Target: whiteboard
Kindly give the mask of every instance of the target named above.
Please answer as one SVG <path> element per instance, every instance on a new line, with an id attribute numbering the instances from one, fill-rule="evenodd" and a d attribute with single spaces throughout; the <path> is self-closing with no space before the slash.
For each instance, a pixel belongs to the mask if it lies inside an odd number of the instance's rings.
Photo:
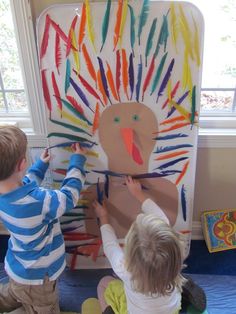
<path id="1" fill-rule="evenodd" d="M 99 227 L 91 205 L 93 199 L 106 199 L 110 212 L 111 223 L 122 243 L 126 233 L 132 222 L 140 211 L 140 205 L 129 194 L 124 183 L 125 175 L 129 174 L 141 180 L 143 188 L 163 209 L 169 218 L 174 229 L 183 234 L 185 241 L 185 253 L 188 254 L 191 235 L 197 144 L 204 28 L 203 18 L 197 7 L 187 2 L 151 1 L 127 1 L 86 2 L 77 4 L 55 5 L 47 8 L 38 19 L 37 28 L 38 49 L 44 104 L 46 115 L 48 138 L 53 158 L 50 165 L 53 178 L 53 187 L 58 187 L 63 180 L 71 152 L 70 144 L 77 141 L 89 148 L 86 165 L 86 184 L 81 195 L 81 199 L 71 215 L 62 218 L 62 228 L 65 236 L 68 264 L 73 268 L 96 268 L 109 266 L 102 251 Z"/>

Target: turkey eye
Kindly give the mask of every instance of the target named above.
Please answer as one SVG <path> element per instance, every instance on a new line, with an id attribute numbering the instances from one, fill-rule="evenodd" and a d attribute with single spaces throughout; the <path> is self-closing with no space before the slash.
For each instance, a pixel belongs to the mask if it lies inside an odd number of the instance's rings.
<path id="1" fill-rule="evenodd" d="M 139 121 L 140 119 L 140 117 L 136 114 L 134 115 L 133 116 L 133 120 L 135 121 Z"/>
<path id="2" fill-rule="evenodd" d="M 115 123 L 119 123 L 120 121 L 120 117 L 115 117 L 114 120 Z"/>

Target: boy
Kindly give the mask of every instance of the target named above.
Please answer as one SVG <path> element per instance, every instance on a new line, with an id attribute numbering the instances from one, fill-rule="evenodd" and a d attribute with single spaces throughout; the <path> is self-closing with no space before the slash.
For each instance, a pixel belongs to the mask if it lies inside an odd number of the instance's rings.
<path id="1" fill-rule="evenodd" d="M 0 127 L 0 217 L 5 227 L 9 231 L 10 235 L 7 253 L 5 259 L 5 269 L 10 279 L 8 284 L 0 285 L 0 312 L 11 311 L 22 305 L 27 314 L 60 314 L 59 303 L 56 288 L 56 280 L 65 268 L 65 248 L 58 218 L 68 211 L 74 208 L 78 201 L 80 192 L 84 183 L 85 150 L 77 144 L 72 148 L 74 153 L 71 157 L 67 173 L 60 190 L 49 190 L 39 187 L 47 169 L 50 157 L 47 150 L 43 152 L 40 158 L 29 170 L 26 176 L 24 176 L 27 166 L 26 159 L 27 137 L 19 128 L 12 126 Z"/>

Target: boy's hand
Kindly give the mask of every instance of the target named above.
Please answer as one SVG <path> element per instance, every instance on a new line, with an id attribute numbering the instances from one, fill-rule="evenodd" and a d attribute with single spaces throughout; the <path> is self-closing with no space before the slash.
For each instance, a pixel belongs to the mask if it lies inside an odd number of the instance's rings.
<path id="1" fill-rule="evenodd" d="M 40 158 L 44 163 L 48 163 L 51 157 L 47 148 L 46 149 L 45 148 L 43 152 L 40 157 Z"/>
<path id="2" fill-rule="evenodd" d="M 101 225 L 106 224 L 108 224 L 108 213 L 106 208 L 104 204 L 103 205 L 99 204 L 99 202 L 95 200 L 93 203 L 93 206 L 95 210 L 95 212 L 100 221 L 100 223 Z"/>
<path id="3" fill-rule="evenodd" d="M 73 153 L 83 155 L 85 155 L 87 151 L 87 149 L 82 147 L 79 143 L 74 143 L 76 144 L 72 144 L 71 148 L 72 148 Z"/>
<path id="4" fill-rule="evenodd" d="M 142 203 L 148 198 L 142 190 L 142 187 L 140 182 L 136 180 L 134 180 L 131 176 L 127 176 L 129 177 L 126 177 L 126 184 L 130 193 L 138 200 Z"/>

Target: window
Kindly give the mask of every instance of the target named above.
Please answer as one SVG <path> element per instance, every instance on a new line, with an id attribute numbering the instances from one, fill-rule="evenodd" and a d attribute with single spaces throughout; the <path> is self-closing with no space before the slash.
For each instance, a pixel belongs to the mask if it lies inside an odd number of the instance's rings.
<path id="1" fill-rule="evenodd" d="M 204 17 L 205 23 L 204 53 L 203 64 L 202 90 L 201 99 L 201 116 L 203 121 L 205 121 L 202 126 L 229 127 L 236 127 L 236 55 L 236 0 L 216 0 L 212 1 L 198 0 L 191 0 L 201 11 Z M 226 119 L 230 117 L 232 119 Z"/>
<path id="2" fill-rule="evenodd" d="M 0 90 L 0 121 L 16 121 L 20 127 L 25 128 L 26 132 L 37 135 L 44 134 L 46 130 L 42 112 L 40 88 L 40 82 L 34 32 L 33 29 L 30 5 L 28 0 L 0 0 Z"/>

